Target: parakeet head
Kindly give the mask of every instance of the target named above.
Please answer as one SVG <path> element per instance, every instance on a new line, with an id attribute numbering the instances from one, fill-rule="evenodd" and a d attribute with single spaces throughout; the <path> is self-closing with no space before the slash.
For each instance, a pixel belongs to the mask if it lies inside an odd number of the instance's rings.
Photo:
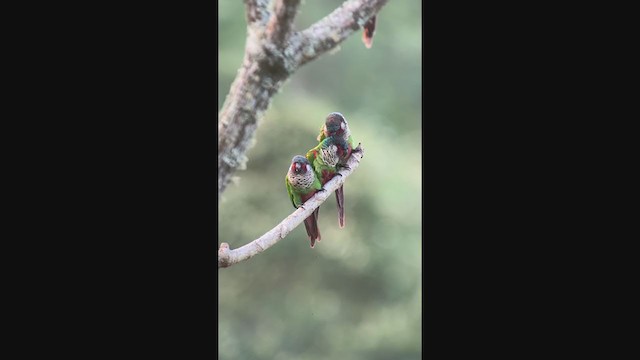
<path id="1" fill-rule="evenodd" d="M 342 114 L 337 112 L 332 112 L 334 113 L 329 114 L 326 119 L 324 128 L 324 132 L 327 137 L 336 135 L 341 136 L 346 132 L 348 132 L 348 125 L 345 118 Z"/>
<path id="2" fill-rule="evenodd" d="M 293 157 L 290 169 L 290 172 L 296 174 L 304 174 L 312 171 L 312 168 L 309 162 L 305 157 L 300 155 L 297 155 Z"/>

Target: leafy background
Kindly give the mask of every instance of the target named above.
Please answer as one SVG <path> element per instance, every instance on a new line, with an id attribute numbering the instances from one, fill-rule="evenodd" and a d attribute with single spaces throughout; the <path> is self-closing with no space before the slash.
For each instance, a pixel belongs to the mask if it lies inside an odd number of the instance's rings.
<path id="1" fill-rule="evenodd" d="M 420 359 L 421 350 L 421 1 L 389 1 L 379 14 L 372 49 L 365 49 L 359 32 L 342 43 L 339 51 L 324 56 L 300 68 L 276 96 L 257 131 L 256 144 L 248 153 L 247 169 L 236 173 L 238 178 L 223 194 L 219 206 L 219 242 L 228 242 L 233 250 L 268 231 L 293 211 L 285 189 L 284 178 L 292 157 L 315 146 L 318 131 L 328 113 L 338 111 L 346 115 L 356 143 L 361 142 L 366 151 L 363 162 L 345 184 L 346 228 L 338 229 L 335 199 L 332 195 L 321 208 L 319 224 L 323 240 L 312 250 L 303 226 L 299 226 L 278 244 L 250 260 L 219 271 L 219 359 L 313 360 L 318 359 Z M 219 56 L 218 111 L 222 105 L 242 60 L 246 31 L 243 2 L 239 0 L 219 0 Z M 296 23 L 296 29 L 305 28 L 340 6 L 342 0 L 303 2 Z"/>

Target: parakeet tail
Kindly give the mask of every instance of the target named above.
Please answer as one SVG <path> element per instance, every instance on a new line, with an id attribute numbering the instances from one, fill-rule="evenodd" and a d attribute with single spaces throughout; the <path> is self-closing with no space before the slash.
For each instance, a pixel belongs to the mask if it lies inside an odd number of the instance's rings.
<path id="1" fill-rule="evenodd" d="M 314 212 L 313 214 L 314 218 L 314 224 L 318 241 L 321 241 L 321 236 L 318 225 L 319 211 L 319 206 Z"/>
<path id="2" fill-rule="evenodd" d="M 315 242 L 317 238 L 317 226 L 316 222 L 315 215 L 312 214 L 311 216 L 307 217 L 304 221 L 305 227 L 311 243 L 310 244 L 311 248 L 315 247 Z"/>
<path id="3" fill-rule="evenodd" d="M 340 186 L 335 192 L 338 209 L 338 213 L 339 227 L 344 229 L 345 225 L 344 201 L 344 191 L 343 186 Z"/>

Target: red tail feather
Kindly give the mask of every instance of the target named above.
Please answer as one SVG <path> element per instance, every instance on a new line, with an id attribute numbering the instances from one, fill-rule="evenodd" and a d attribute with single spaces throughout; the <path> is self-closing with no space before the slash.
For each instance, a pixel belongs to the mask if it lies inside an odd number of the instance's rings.
<path id="1" fill-rule="evenodd" d="M 305 228 L 310 240 L 312 249 L 315 245 L 315 241 L 317 237 L 316 232 L 318 227 L 314 225 L 315 220 L 313 215 L 310 216 L 304 220 Z"/>
<path id="2" fill-rule="evenodd" d="M 319 212 L 319 208 L 316 208 L 312 214 L 304 220 L 305 228 L 310 240 L 311 248 L 315 247 L 315 240 L 321 241 L 321 237 L 317 222 Z"/>
<path id="3" fill-rule="evenodd" d="M 343 186 L 340 186 L 335 192 L 338 209 L 338 213 L 339 227 L 344 229 L 345 225 L 344 202 L 344 193 Z"/>
<path id="4" fill-rule="evenodd" d="M 321 236 L 318 225 L 319 209 L 319 207 L 313 212 L 314 218 L 313 222 L 315 227 L 315 231 L 317 238 L 318 241 L 321 241 Z"/>

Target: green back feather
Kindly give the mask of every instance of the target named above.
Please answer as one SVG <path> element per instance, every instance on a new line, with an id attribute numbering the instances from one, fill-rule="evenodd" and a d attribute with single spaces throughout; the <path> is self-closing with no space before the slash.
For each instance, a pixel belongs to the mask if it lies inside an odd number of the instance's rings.
<path id="1" fill-rule="evenodd" d="M 318 154 L 321 150 L 323 148 L 330 146 L 330 140 L 327 138 L 325 138 L 315 147 L 307 152 L 306 157 L 311 164 L 313 168 L 319 183 L 322 176 L 322 171 L 325 170 L 332 172 L 336 172 L 336 167 L 327 165 L 323 160 Z"/>

